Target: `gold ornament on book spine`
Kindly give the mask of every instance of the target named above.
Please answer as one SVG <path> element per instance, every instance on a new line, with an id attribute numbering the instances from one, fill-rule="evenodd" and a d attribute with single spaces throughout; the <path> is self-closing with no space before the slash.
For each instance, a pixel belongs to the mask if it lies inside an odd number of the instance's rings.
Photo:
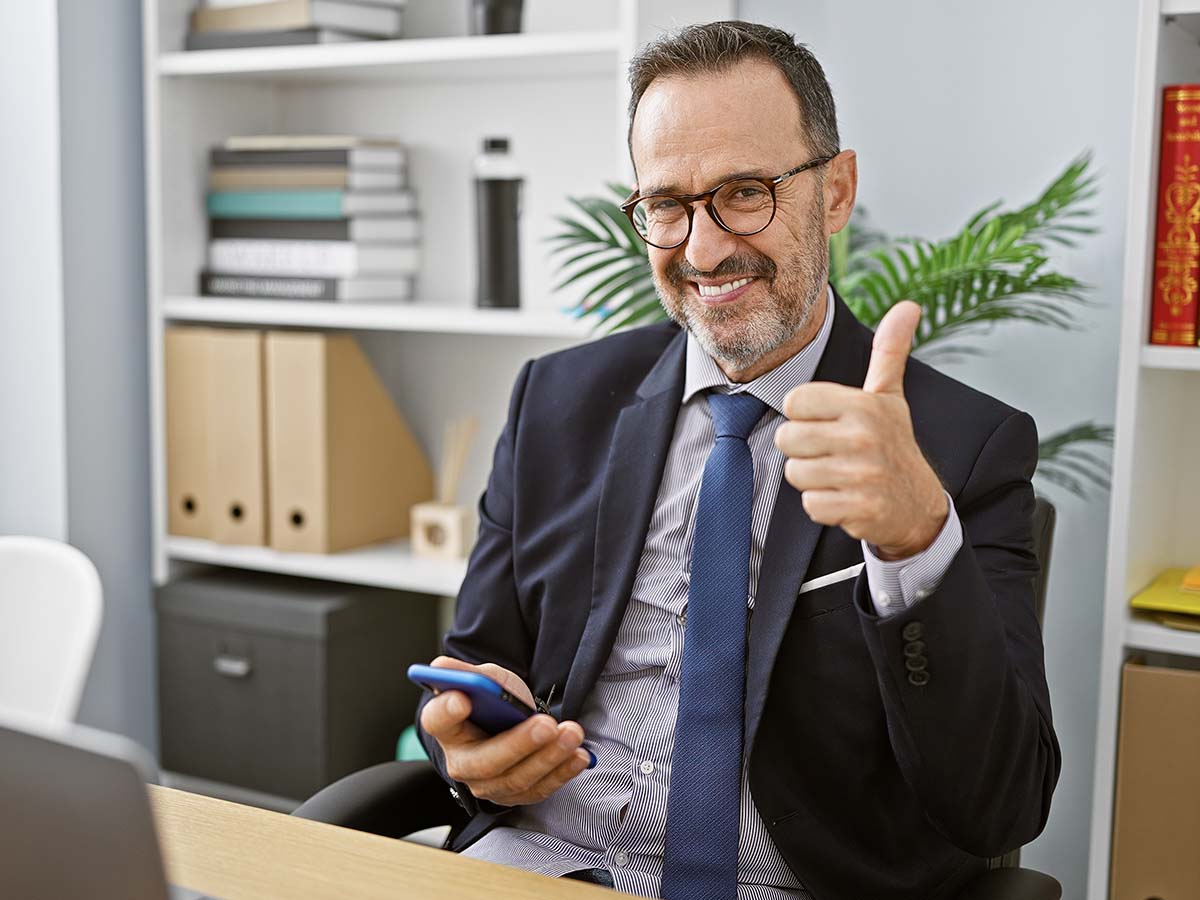
<path id="1" fill-rule="evenodd" d="M 1175 166 L 1175 178 L 1167 188 L 1165 216 L 1168 228 L 1165 240 L 1158 244 L 1157 268 L 1163 273 L 1157 284 L 1158 289 L 1172 316 L 1178 318 L 1184 308 L 1193 303 L 1199 286 L 1194 272 L 1200 252 L 1200 242 L 1197 237 L 1197 226 L 1200 222 L 1200 166 L 1190 162 L 1190 155 L 1185 155 L 1183 163 Z"/>

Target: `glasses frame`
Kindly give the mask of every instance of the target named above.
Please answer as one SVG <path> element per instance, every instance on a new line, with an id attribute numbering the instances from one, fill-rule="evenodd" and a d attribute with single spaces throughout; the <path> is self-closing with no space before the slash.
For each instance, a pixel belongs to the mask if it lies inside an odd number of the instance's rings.
<path id="1" fill-rule="evenodd" d="M 831 161 L 837 154 L 828 156 L 816 157 L 775 177 L 761 178 L 743 176 L 729 179 L 709 190 L 693 194 L 658 193 L 642 196 L 635 190 L 619 207 L 629 220 L 634 231 L 645 243 L 658 249 L 668 250 L 677 248 L 687 242 L 693 229 L 695 205 L 698 201 L 705 201 L 711 218 L 723 231 L 740 236 L 748 236 L 762 232 L 773 222 L 777 210 L 776 189 L 783 181 L 793 176 Z M 749 181 L 760 183 L 769 191 L 772 202 L 771 216 L 762 227 L 751 231 L 736 231 L 723 222 L 713 203 L 716 194 L 730 183 Z M 634 208 L 643 200 L 659 197 L 672 199 L 681 203 L 687 212 L 688 228 L 684 237 L 677 243 L 667 246 L 656 244 L 644 237 L 637 227 L 634 217 Z"/>

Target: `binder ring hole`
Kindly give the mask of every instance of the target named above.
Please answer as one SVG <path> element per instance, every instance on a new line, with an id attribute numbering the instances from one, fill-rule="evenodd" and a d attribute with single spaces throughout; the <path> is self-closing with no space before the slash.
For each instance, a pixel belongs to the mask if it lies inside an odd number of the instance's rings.
<path id="1" fill-rule="evenodd" d="M 189 495 L 184 497 L 182 504 L 184 512 L 190 515 L 195 514 L 197 505 L 194 497 Z"/>
<path id="2" fill-rule="evenodd" d="M 446 531 L 440 524 L 434 523 L 428 523 L 425 527 L 425 540 L 432 546 L 436 547 L 441 546 L 445 543 L 447 538 Z"/>
<path id="3" fill-rule="evenodd" d="M 290 518 L 291 524 L 296 528 L 302 528 L 305 522 L 305 518 L 303 512 L 299 510 L 295 510 L 291 513 Z"/>
<path id="4" fill-rule="evenodd" d="M 235 521 L 239 521 L 243 518 L 244 512 L 242 505 L 239 503 L 233 503 L 230 508 L 230 515 Z"/>

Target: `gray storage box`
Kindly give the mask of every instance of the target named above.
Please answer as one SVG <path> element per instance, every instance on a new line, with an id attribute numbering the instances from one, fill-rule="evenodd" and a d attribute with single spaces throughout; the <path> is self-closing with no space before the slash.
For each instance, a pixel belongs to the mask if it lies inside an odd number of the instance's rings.
<path id="1" fill-rule="evenodd" d="M 413 720 L 420 691 L 405 678 L 408 664 L 429 661 L 437 652 L 437 601 L 432 596 L 265 574 L 222 571 L 174 581 L 157 590 L 160 743 L 163 769 L 300 800 L 347 773 L 394 758 L 397 737 Z"/>

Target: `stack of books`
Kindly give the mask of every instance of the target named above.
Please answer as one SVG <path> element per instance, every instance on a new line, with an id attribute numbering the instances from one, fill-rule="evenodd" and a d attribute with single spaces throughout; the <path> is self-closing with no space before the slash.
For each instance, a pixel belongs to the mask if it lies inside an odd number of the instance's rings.
<path id="1" fill-rule="evenodd" d="M 403 146 L 394 141 L 348 136 L 269 135 L 232 137 L 211 150 L 208 194 L 209 240 L 206 268 L 200 273 L 200 294 L 210 296 L 353 302 L 403 301 L 413 299 L 413 279 L 420 267 L 420 225 L 413 191 L 407 187 L 407 164 Z"/>
<path id="2" fill-rule="evenodd" d="M 190 17 L 190 27 L 185 42 L 186 50 L 201 50 L 339 42 L 369 39 L 388 39 L 401 37 L 402 13 L 407 0 L 264 0 L 199 0 Z"/>

